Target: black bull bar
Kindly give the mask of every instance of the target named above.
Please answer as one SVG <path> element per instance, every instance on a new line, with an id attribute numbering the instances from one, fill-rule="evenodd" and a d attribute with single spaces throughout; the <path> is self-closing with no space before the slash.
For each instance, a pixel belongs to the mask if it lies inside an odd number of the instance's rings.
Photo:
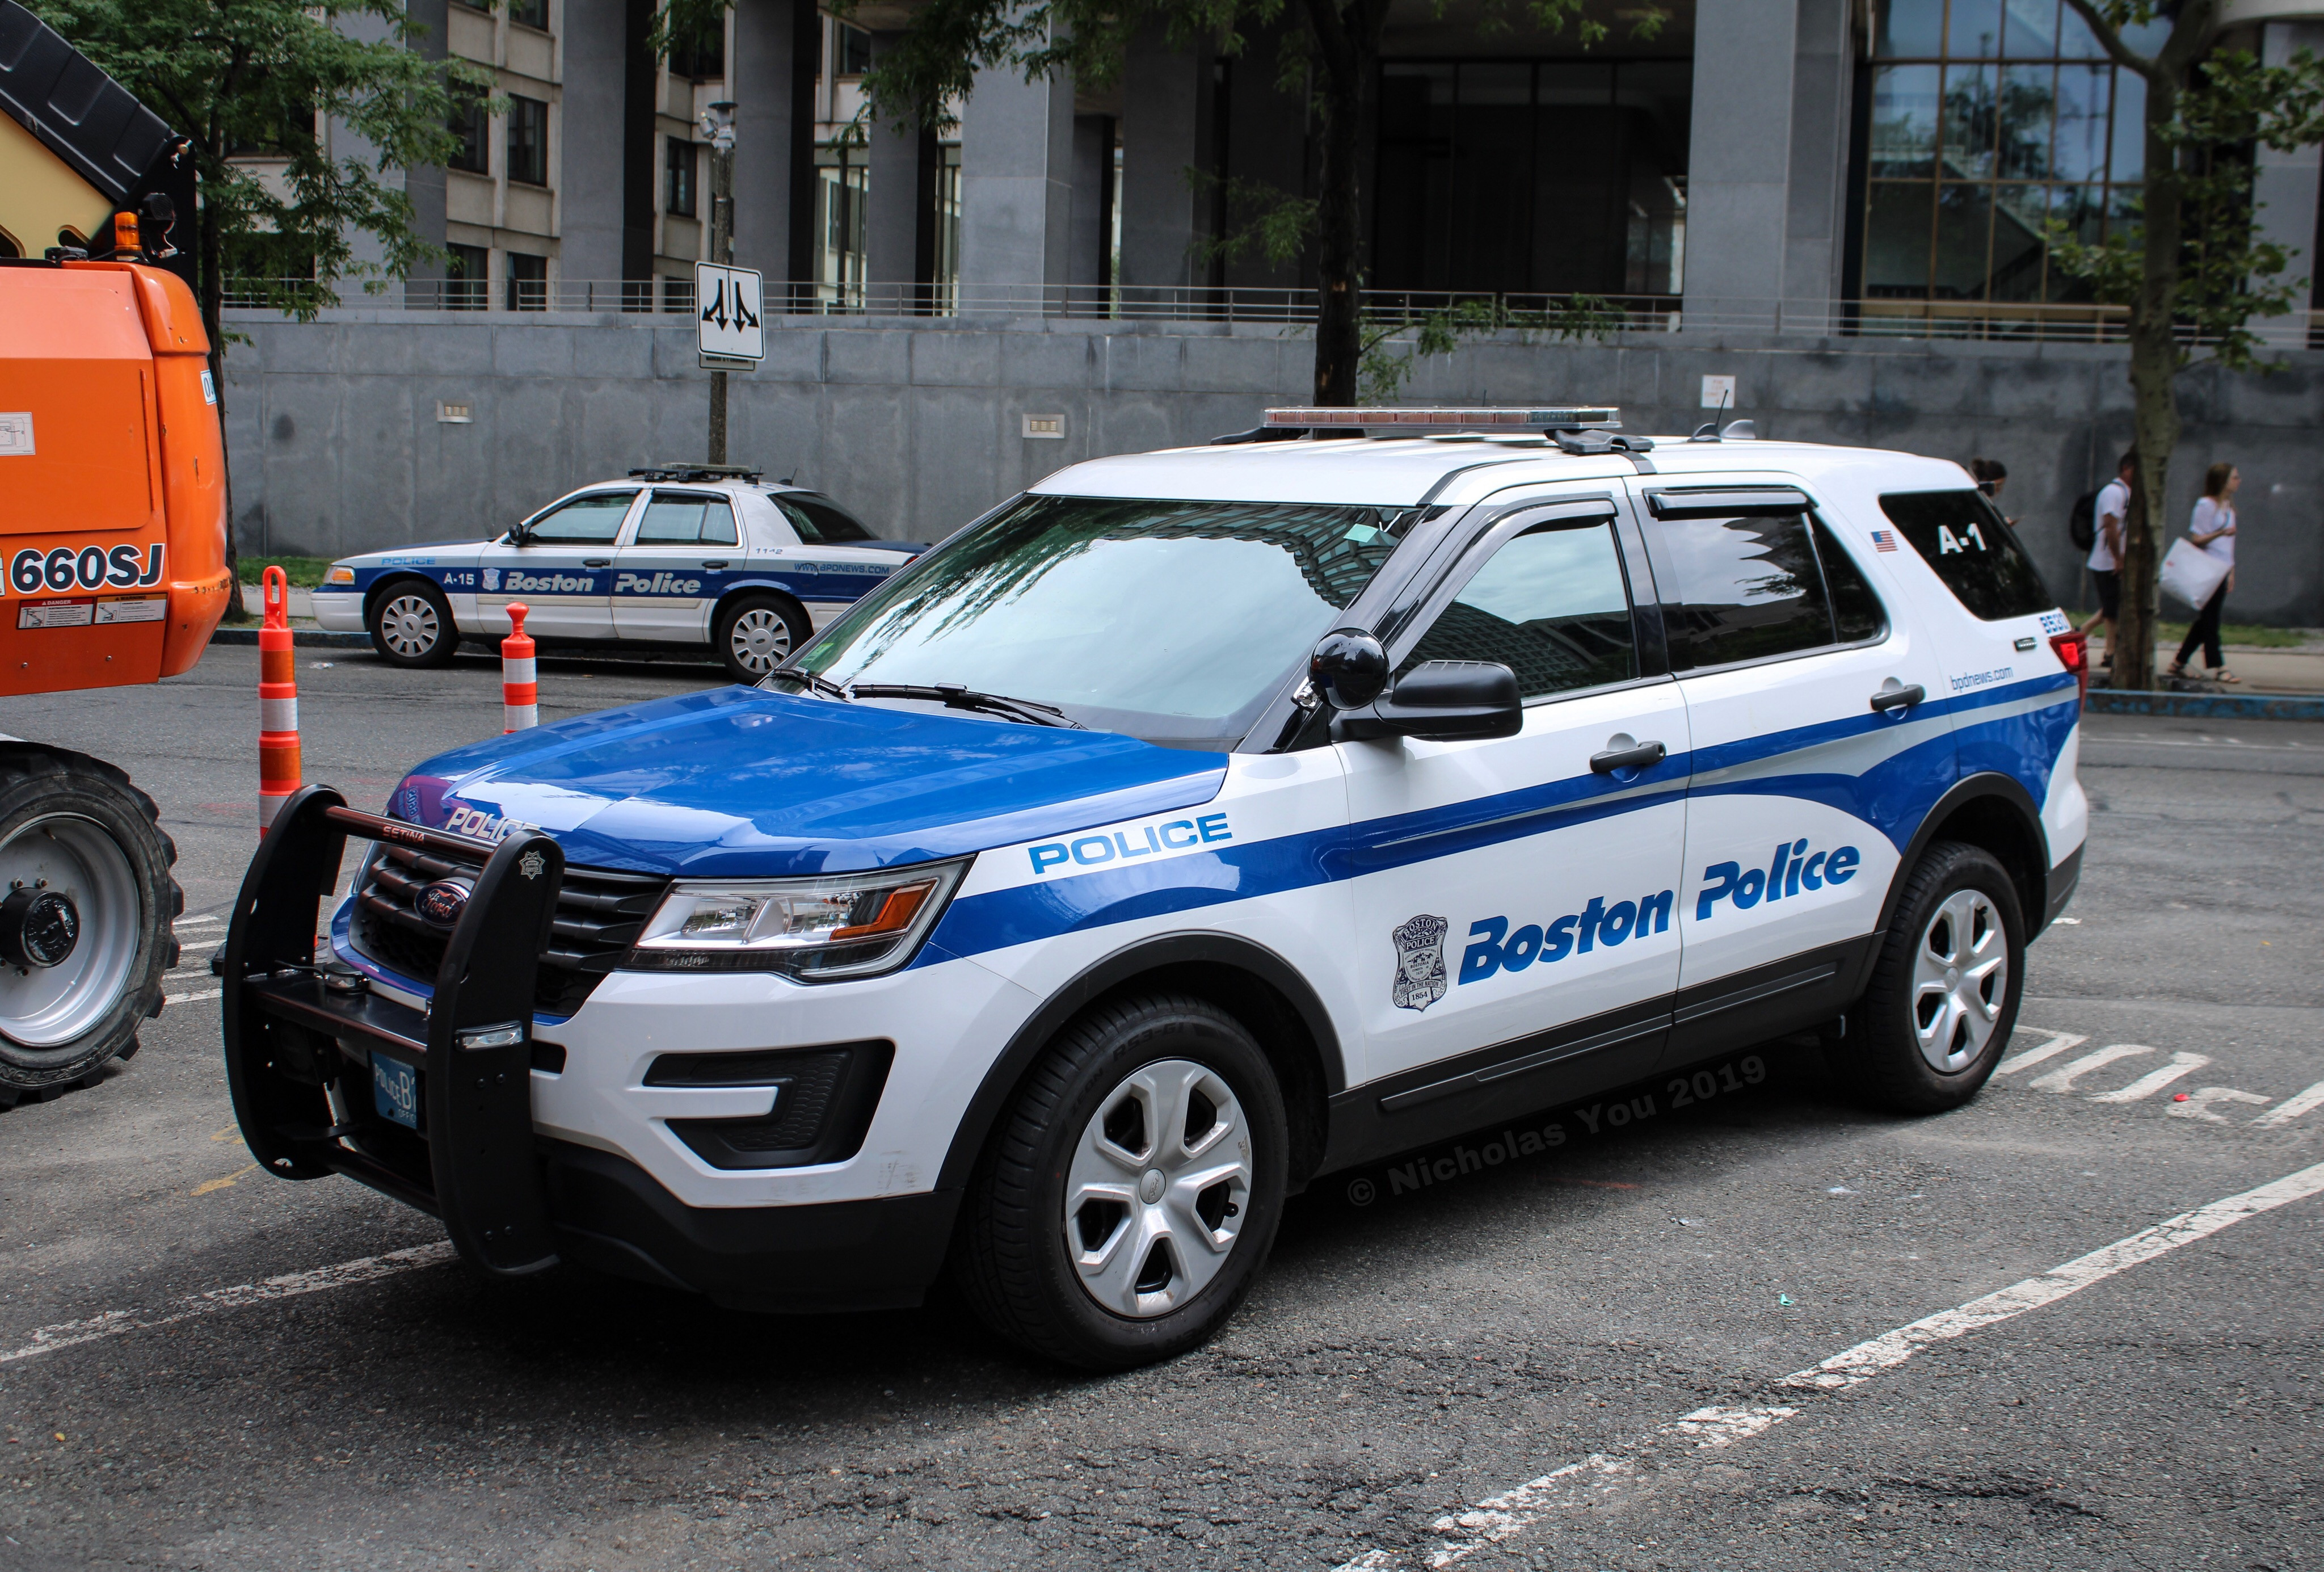
<path id="1" fill-rule="evenodd" d="M 556 1265 L 532 1124 L 530 1069 L 536 969 L 549 939 L 566 860 L 549 837 L 523 830 L 494 845 L 350 809 L 335 789 L 309 785 L 289 800 L 254 855 L 235 903 L 224 956 L 223 1049 L 235 1109 L 246 1145 L 268 1173 L 291 1180 L 342 1174 L 440 1218 L 463 1258 L 490 1276 L 520 1277 Z M 427 1009 L 416 1010 L 370 992 L 335 987 L 315 959 L 319 903 L 335 890 L 348 836 L 434 852 L 474 869 L 474 885 L 448 938 Z M 371 1060 L 383 1056 L 418 1070 L 420 1085 L 416 1131 L 384 1117 L 374 1108 Z"/>

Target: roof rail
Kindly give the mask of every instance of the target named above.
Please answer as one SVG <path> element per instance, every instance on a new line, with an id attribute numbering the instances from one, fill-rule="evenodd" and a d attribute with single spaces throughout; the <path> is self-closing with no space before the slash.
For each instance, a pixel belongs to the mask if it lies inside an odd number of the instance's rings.
<path id="1" fill-rule="evenodd" d="M 762 474 L 760 469 L 744 466 L 699 464 L 676 464 L 631 468 L 628 476 L 650 482 L 696 483 L 722 480 L 739 480 L 752 484 L 760 483 Z"/>
<path id="2" fill-rule="evenodd" d="M 1619 430 L 1621 422 L 1618 407 L 1578 406 L 1370 407 L 1281 407 L 1266 409 L 1260 430 L 1268 432 L 1342 432 L 1359 430 L 1390 435 L 1454 432 L 1551 432 L 1562 430 Z"/>

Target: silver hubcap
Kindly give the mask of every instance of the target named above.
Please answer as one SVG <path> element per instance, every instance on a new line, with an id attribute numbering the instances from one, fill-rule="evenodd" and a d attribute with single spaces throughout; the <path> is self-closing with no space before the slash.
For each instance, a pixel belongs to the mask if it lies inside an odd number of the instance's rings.
<path id="1" fill-rule="evenodd" d="M 773 610 L 762 606 L 747 609 L 735 619 L 729 635 L 730 648 L 736 661 L 754 675 L 764 675 L 789 655 L 792 644 L 790 631 L 783 618 Z"/>
<path id="2" fill-rule="evenodd" d="M 1231 1090 L 1215 1072 L 1194 1062 L 1173 1059 L 1142 1067 L 1112 1089 L 1086 1126 L 1073 1154 L 1065 1186 L 1063 1224 L 1066 1248 L 1084 1289 L 1100 1306 L 1114 1314 L 1139 1319 L 1162 1316 L 1187 1303 L 1214 1278 L 1235 1246 L 1249 1208 L 1253 1157 L 1248 1124 Z"/>
<path id="3" fill-rule="evenodd" d="M 1921 1052 L 1933 1069 L 1955 1074 L 1977 1059 L 1990 1043 L 2005 1003 L 2008 983 L 2006 932 L 1990 899 L 1977 890 L 1961 890 L 1947 897 L 1923 930 L 1914 962 L 1914 1025 Z"/>
<path id="4" fill-rule="evenodd" d="M 383 640 L 394 653 L 408 658 L 420 657 L 433 651 L 441 634 L 441 624 L 433 604 L 420 596 L 405 595 L 393 597 L 383 607 L 378 623 Z"/>
<path id="5" fill-rule="evenodd" d="M 134 966 L 145 916 L 130 858 L 109 833 L 92 820 L 58 814 L 29 821 L 0 846 L 0 891 L 37 890 L 59 893 L 70 902 L 78 920 L 78 934 L 57 965 L 27 966 L 0 960 L 0 1031 L 14 1043 L 37 1049 L 70 1046 L 97 1025 L 119 998 Z"/>

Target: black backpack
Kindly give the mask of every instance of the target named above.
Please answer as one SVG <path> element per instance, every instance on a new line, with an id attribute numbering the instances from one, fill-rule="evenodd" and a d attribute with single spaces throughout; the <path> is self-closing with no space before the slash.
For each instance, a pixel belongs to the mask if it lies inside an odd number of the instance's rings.
<path id="1" fill-rule="evenodd" d="M 2084 551 L 2091 550 L 2096 540 L 2096 504 L 2100 492 L 2094 490 L 2078 498 L 2073 504 L 2070 514 L 2069 528 L 2070 538 L 2076 548 Z"/>

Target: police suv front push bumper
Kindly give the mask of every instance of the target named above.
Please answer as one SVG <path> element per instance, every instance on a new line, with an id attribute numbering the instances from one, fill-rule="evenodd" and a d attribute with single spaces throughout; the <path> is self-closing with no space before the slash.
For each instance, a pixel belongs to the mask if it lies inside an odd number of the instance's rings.
<path id="1" fill-rule="evenodd" d="M 549 836 L 521 831 L 491 848 L 448 939 L 427 1008 L 415 1010 L 317 966 L 318 903 L 334 891 L 349 835 L 475 862 L 484 844 L 352 809 L 330 787 L 309 786 L 289 800 L 253 859 L 235 906 L 225 951 L 224 1051 L 237 1120 L 251 1151 L 271 1174 L 293 1180 L 342 1174 L 440 1218 L 463 1258 L 490 1277 L 524 1277 L 570 1258 L 605 1271 L 699 1292 L 737 1308 L 808 1310 L 917 1304 L 941 1264 L 959 1197 L 944 1191 L 819 1205 L 738 1208 L 688 1207 L 632 1161 L 613 1153 L 536 1136 L 532 1107 L 532 1016 L 539 957 L 549 942 L 565 865 L 561 848 Z M 410 1128 L 375 1107 L 372 1083 L 380 1059 L 416 1074 L 418 1096 Z"/>

